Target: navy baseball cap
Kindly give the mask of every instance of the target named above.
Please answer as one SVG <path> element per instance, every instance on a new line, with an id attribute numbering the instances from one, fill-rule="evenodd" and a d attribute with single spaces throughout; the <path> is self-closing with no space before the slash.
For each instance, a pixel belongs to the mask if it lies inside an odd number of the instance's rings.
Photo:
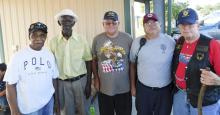
<path id="1" fill-rule="evenodd" d="M 40 22 L 35 22 L 37 23 L 32 23 L 29 28 L 29 33 L 33 33 L 35 31 L 40 30 L 44 32 L 45 33 L 47 33 L 47 26 L 44 24 Z"/>
<path id="2" fill-rule="evenodd" d="M 185 8 L 187 9 L 184 9 L 178 14 L 177 23 L 176 22 L 177 25 L 182 24 L 195 24 L 198 19 L 198 15 L 197 15 L 196 11 L 190 8 Z"/>
<path id="3" fill-rule="evenodd" d="M 104 16 L 104 20 L 109 20 L 118 21 L 118 14 L 116 12 L 112 11 L 109 11 L 105 13 Z"/>

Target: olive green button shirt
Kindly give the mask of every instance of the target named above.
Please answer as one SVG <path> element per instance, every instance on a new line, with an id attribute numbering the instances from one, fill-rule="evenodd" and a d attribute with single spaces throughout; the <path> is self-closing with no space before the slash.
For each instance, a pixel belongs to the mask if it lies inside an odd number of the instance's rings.
<path id="1" fill-rule="evenodd" d="M 60 75 L 59 76 L 60 79 L 65 80 L 63 79 L 68 79 L 74 77 L 76 77 L 87 72 L 86 67 L 85 61 L 89 61 L 92 60 L 91 50 L 87 41 L 78 35 L 74 33 L 73 34 L 67 41 L 62 35 L 59 35 L 50 40 L 50 48 L 54 55 L 55 56 L 59 71 Z"/>

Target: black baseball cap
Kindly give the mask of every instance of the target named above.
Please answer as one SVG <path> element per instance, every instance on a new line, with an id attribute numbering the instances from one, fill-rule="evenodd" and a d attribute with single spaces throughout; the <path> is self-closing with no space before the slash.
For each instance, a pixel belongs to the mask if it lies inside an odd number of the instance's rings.
<path id="1" fill-rule="evenodd" d="M 47 31 L 47 27 L 44 23 L 38 22 L 34 23 L 32 23 L 29 28 L 29 33 L 33 33 L 35 31 L 40 30 L 44 32 L 45 33 L 49 33 Z"/>
<path id="2" fill-rule="evenodd" d="M 105 13 L 104 16 L 104 20 L 109 20 L 118 21 L 118 14 L 116 12 L 112 11 L 109 11 Z"/>

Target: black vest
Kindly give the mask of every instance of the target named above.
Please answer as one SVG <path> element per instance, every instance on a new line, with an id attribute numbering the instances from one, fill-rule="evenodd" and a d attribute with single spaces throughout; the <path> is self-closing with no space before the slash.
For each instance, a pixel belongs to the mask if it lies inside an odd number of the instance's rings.
<path id="1" fill-rule="evenodd" d="M 197 105 L 198 97 L 201 86 L 200 77 L 201 73 L 200 69 L 203 68 L 204 70 L 207 66 L 208 67 L 212 70 L 211 71 L 215 72 L 212 65 L 210 64 L 209 57 L 209 46 L 211 39 L 205 36 L 201 35 L 200 34 L 200 39 L 199 39 L 195 50 L 188 64 L 187 64 L 185 77 L 186 83 L 187 100 L 188 100 L 193 107 L 197 107 Z M 213 104 L 217 102 L 220 98 L 220 86 L 208 86 L 204 96 L 203 104 L 201 105 L 205 106 Z M 177 42 L 176 46 L 175 47 L 173 60 L 172 71 L 172 76 L 175 83 L 175 77 L 176 71 L 179 61 L 179 55 L 181 51 L 184 41 L 185 41 L 183 37 L 181 37 Z"/>

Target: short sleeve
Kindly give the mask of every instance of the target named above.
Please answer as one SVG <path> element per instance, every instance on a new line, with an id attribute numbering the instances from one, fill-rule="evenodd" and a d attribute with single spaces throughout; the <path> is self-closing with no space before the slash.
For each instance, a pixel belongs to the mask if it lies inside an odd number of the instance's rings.
<path id="1" fill-rule="evenodd" d="M 53 68 L 52 70 L 53 76 L 52 76 L 55 80 L 59 75 L 59 71 L 58 70 L 57 63 L 56 63 L 54 55 L 52 53 L 53 64 Z"/>
<path id="2" fill-rule="evenodd" d="M 88 61 L 92 60 L 91 48 L 89 46 L 89 42 L 88 44 L 87 40 L 83 40 L 84 45 L 83 43 L 84 47 L 83 59 L 86 61 Z"/>
<path id="3" fill-rule="evenodd" d="M 130 51 L 130 55 L 129 58 L 130 56 L 130 61 L 133 63 L 135 63 L 136 58 L 139 46 L 138 41 L 141 39 L 137 38 L 134 40 L 133 40 Z"/>
<path id="4" fill-rule="evenodd" d="M 19 58 L 20 57 L 14 56 L 10 62 L 7 68 L 3 81 L 4 81 L 11 85 L 14 84 L 16 84 L 18 82 L 19 78 L 19 73 L 20 73 L 19 69 L 19 65 L 21 65 L 19 61 L 18 62 Z"/>
<path id="5" fill-rule="evenodd" d="M 96 49 L 97 39 L 95 37 L 92 44 L 92 57 L 97 57 L 97 53 Z"/>
<path id="6" fill-rule="evenodd" d="M 220 42 L 216 40 L 212 39 L 214 40 L 211 40 L 210 45 L 210 53 L 209 58 L 210 56 L 210 62 L 213 66 L 216 73 L 217 74 L 220 76 Z"/>
<path id="7" fill-rule="evenodd" d="M 54 51 L 55 47 L 54 49 L 54 39 L 56 38 L 53 38 L 49 40 L 49 48 L 48 48 L 53 54 L 55 50 Z"/>

